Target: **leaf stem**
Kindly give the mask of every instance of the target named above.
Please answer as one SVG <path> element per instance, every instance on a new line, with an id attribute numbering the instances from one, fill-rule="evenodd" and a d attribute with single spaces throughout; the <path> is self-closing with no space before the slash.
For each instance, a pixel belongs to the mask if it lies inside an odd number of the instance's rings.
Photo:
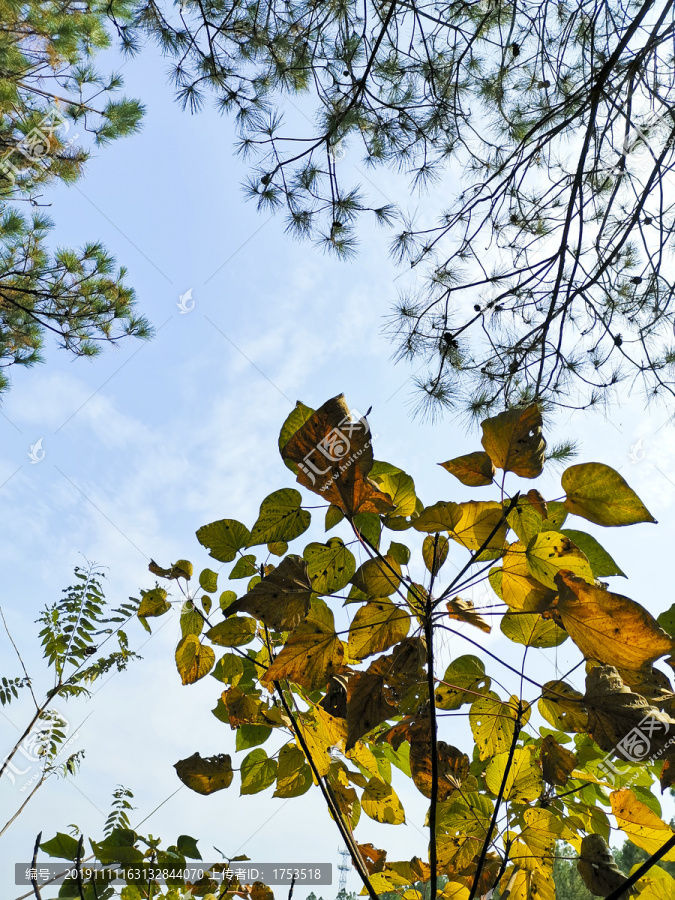
<path id="1" fill-rule="evenodd" d="M 37 900 L 42 900 L 41 894 L 36 879 L 32 873 L 36 870 L 38 850 L 39 850 L 42 835 L 41 831 L 37 836 L 35 843 L 31 866 L 31 877 L 30 879 L 34 894 Z"/>

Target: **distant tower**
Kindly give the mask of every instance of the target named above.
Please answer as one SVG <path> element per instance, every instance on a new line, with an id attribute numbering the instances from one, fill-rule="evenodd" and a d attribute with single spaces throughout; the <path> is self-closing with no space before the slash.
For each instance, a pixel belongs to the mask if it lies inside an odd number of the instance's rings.
<path id="1" fill-rule="evenodd" d="M 345 848 L 338 851 L 342 860 L 338 865 L 338 869 L 340 873 L 339 888 L 339 896 L 343 896 L 346 892 L 347 874 L 351 868 L 350 863 L 350 852 Z"/>

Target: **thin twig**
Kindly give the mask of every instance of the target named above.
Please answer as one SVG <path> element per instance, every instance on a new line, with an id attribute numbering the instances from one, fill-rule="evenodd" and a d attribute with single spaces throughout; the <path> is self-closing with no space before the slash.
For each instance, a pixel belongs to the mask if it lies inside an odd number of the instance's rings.
<path id="1" fill-rule="evenodd" d="M 430 709 L 431 788 L 430 795 L 429 818 L 430 845 L 429 849 L 430 871 L 430 900 L 435 900 L 437 891 L 437 857 L 436 818 L 438 798 L 438 745 L 435 692 L 434 654 L 433 643 L 434 632 L 432 615 L 433 611 L 433 590 L 437 567 L 438 544 L 439 534 L 435 533 L 434 540 L 430 582 L 426 601 L 425 618 L 424 626 L 427 645 L 427 673 Z"/>
<path id="2" fill-rule="evenodd" d="M 295 874 L 293 874 L 291 882 L 288 896 L 288 900 L 292 900 L 295 882 Z"/>
<path id="3" fill-rule="evenodd" d="M 79 839 L 77 853 L 76 864 L 77 886 L 81 900 L 85 900 L 82 878 L 81 864 L 84 845 L 84 836 L 81 834 Z"/>
<path id="4" fill-rule="evenodd" d="M 8 637 L 14 649 L 22 667 L 26 680 L 28 686 L 36 708 L 36 709 L 40 709 L 32 687 L 32 682 L 28 673 L 25 665 L 17 646 L 12 637 L 6 622 L 2 608 L 0 606 L 0 616 L 2 619 L 3 624 Z"/>

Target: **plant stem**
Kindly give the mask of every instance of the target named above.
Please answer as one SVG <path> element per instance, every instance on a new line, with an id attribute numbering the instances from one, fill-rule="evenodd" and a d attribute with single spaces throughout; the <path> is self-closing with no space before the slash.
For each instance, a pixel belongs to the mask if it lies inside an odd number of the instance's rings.
<path id="1" fill-rule="evenodd" d="M 42 835 L 41 831 L 37 836 L 35 843 L 31 866 L 32 871 L 36 869 L 37 857 Z M 33 891 L 37 900 L 42 900 L 40 891 L 36 881 L 31 872 L 31 884 L 33 888 Z"/>
<path id="2" fill-rule="evenodd" d="M 432 615 L 433 611 L 433 589 L 437 566 L 437 559 L 439 534 L 436 532 L 434 539 L 430 583 L 426 601 L 425 618 L 425 637 L 427 645 L 427 678 L 430 708 L 430 741 L 431 763 L 431 783 L 429 817 L 430 845 L 429 850 L 430 872 L 430 900 L 435 900 L 437 891 L 437 853 L 436 824 L 438 793 L 438 754 L 437 725 L 435 697 L 434 649 L 433 644 L 434 632 Z"/>
<path id="3" fill-rule="evenodd" d="M 327 805 L 333 817 L 352 858 L 355 867 L 368 893 L 372 900 L 379 900 L 378 895 L 370 881 L 367 869 L 352 835 L 343 819 L 342 814 L 332 791 L 319 772 L 293 713 L 283 694 L 280 683 L 275 681 L 274 686 L 286 713 L 291 721 L 294 733 L 305 755 L 324 797 Z"/>
<path id="4" fill-rule="evenodd" d="M 632 886 L 641 878 L 675 846 L 675 833 L 670 838 L 631 875 L 626 880 L 622 885 L 607 895 L 606 900 L 618 900 L 618 898 L 624 897 Z"/>
<path id="5" fill-rule="evenodd" d="M 474 900 L 478 889 L 480 878 L 497 820 L 499 811 L 513 759 L 521 727 L 522 708 L 519 700 L 518 714 L 514 725 L 514 730 L 508 758 L 488 831 L 485 838 L 468 900 Z"/>

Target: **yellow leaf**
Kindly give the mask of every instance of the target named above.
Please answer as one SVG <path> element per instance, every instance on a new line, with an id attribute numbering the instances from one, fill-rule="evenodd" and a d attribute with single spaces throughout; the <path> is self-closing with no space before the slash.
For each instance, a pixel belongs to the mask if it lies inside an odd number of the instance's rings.
<path id="1" fill-rule="evenodd" d="M 605 526 L 623 526 L 643 522 L 657 523 L 639 498 L 618 472 L 603 463 L 586 463 L 569 467 L 562 475 L 562 485 L 567 495 L 563 505 L 571 513 L 581 516 L 594 523 Z"/>
<path id="2" fill-rule="evenodd" d="M 632 843 L 646 851 L 651 855 L 661 848 L 664 843 L 673 835 L 672 829 L 644 804 L 639 800 L 631 790 L 626 788 L 610 793 L 611 807 L 619 828 L 628 836 Z M 671 849 L 663 858 L 666 861 L 675 861 L 675 849 Z"/>
<path id="3" fill-rule="evenodd" d="M 638 900 L 671 900 L 675 895 L 675 879 L 668 873 L 658 866 L 654 866 L 649 871 L 638 883 L 639 893 Z"/>
<path id="4" fill-rule="evenodd" d="M 450 619 L 468 623 L 478 628 L 485 633 L 491 633 L 491 626 L 482 616 L 475 612 L 472 600 L 464 600 L 459 597 L 455 597 L 446 604 L 448 614 Z"/>
<path id="5" fill-rule="evenodd" d="M 392 787 L 377 777 L 373 777 L 367 784 L 363 791 L 361 802 L 363 812 L 371 818 L 378 822 L 393 825 L 405 823 L 405 813 L 398 797 Z"/>
<path id="6" fill-rule="evenodd" d="M 448 539 L 443 535 L 428 535 L 423 542 L 422 554 L 424 563 L 428 571 L 433 574 L 437 574 L 447 558 L 449 546 Z"/>
<path id="7" fill-rule="evenodd" d="M 177 647 L 175 655 L 177 668 L 184 685 L 195 683 L 209 673 L 215 663 L 215 653 L 211 647 L 201 644 L 198 637 L 191 633 L 182 638 Z"/>
<path id="8" fill-rule="evenodd" d="M 546 443 L 541 435 L 542 421 L 539 408 L 535 403 L 524 408 L 508 410 L 483 422 L 481 427 L 483 431 L 482 444 L 495 466 L 505 471 L 510 471 L 522 477 L 534 478 L 542 473 Z"/>
<path id="9" fill-rule="evenodd" d="M 515 749 L 507 777 L 503 796 L 504 800 L 509 799 L 515 802 L 523 802 L 536 800 L 541 796 L 544 788 L 542 774 L 536 759 L 536 748 L 532 746 Z M 497 796 L 503 779 L 509 757 L 509 752 L 502 752 L 495 755 L 489 763 L 485 773 L 485 783 L 493 795 Z"/>
<path id="10" fill-rule="evenodd" d="M 410 625 L 410 615 L 406 610 L 397 606 L 389 599 L 385 597 L 368 603 L 359 609 L 350 625 L 347 652 L 356 661 L 373 654 L 381 652 L 398 643 L 407 636 Z"/>
<path id="11" fill-rule="evenodd" d="M 674 650 L 675 642 L 658 624 L 651 614 L 639 604 L 628 598 L 602 589 L 588 583 L 571 572 L 562 571 L 556 577 L 559 593 L 557 608 L 564 626 L 585 657 L 620 668 L 637 669 Z"/>
<path id="12" fill-rule="evenodd" d="M 536 535 L 529 542 L 526 551 L 526 557 L 530 573 L 536 580 L 552 589 L 556 588 L 555 576 L 562 569 L 571 571 L 592 584 L 595 580 L 589 561 L 583 552 L 566 536 L 554 531 L 547 531 Z"/>
<path id="13" fill-rule="evenodd" d="M 274 894 L 271 888 L 262 882 L 258 881 L 253 883 L 250 890 L 250 896 L 251 900 L 274 900 Z"/>
<path id="14" fill-rule="evenodd" d="M 378 598 L 390 596 L 400 586 L 402 582 L 400 565 L 393 557 L 387 554 L 382 560 L 376 558 L 367 560 L 357 571 L 352 578 L 352 583 L 361 591 L 371 597 Z"/>
<path id="15" fill-rule="evenodd" d="M 309 753 L 315 764 L 321 776 L 325 776 L 329 769 L 332 759 L 328 751 L 333 748 L 343 751 L 346 737 L 346 723 L 343 719 L 335 718 L 317 706 L 313 706 L 306 712 L 301 714 L 297 721 L 303 738 L 308 747 Z"/>
<path id="16" fill-rule="evenodd" d="M 561 680 L 554 680 L 544 684 L 541 697 L 538 703 L 538 709 L 545 720 L 555 728 L 564 732 L 585 732 L 588 727 L 588 717 L 584 702 L 584 695 Z"/>
<path id="17" fill-rule="evenodd" d="M 483 451 L 479 451 L 461 456 L 439 464 L 463 484 L 472 487 L 491 485 L 495 472 L 495 468 L 488 454 Z"/>
<path id="18" fill-rule="evenodd" d="M 457 504 L 458 509 L 455 524 L 449 531 L 449 536 L 468 550 L 476 551 L 485 545 L 485 551 L 481 554 L 480 559 L 492 558 L 494 554 L 503 550 L 508 526 L 506 520 L 503 516 L 504 511 L 502 505 L 494 501 L 483 502 L 475 501 L 469 501 L 464 503 Z"/>
<path id="19" fill-rule="evenodd" d="M 472 705 L 470 711 L 470 722 L 472 731 L 481 759 L 489 758 L 506 750 L 510 747 L 517 718 L 517 712 L 519 701 L 517 697 L 512 697 L 510 703 L 503 702 L 496 693 L 491 692 L 485 696 L 475 701 Z M 527 706 L 521 720 L 521 725 L 526 723 L 529 718 L 530 710 Z"/>
<path id="20" fill-rule="evenodd" d="M 425 717 L 419 721 L 411 731 L 410 765 L 412 778 L 415 785 L 424 796 L 430 798 L 432 786 L 432 752 L 431 735 L 429 718 Z M 466 754 L 442 741 L 437 741 L 438 788 L 437 797 L 439 802 L 445 801 L 461 788 L 469 773 L 469 759 Z"/>
<path id="21" fill-rule="evenodd" d="M 213 643 L 219 646 L 227 646 L 231 647 L 244 645 L 252 641 L 257 631 L 257 624 L 254 618 L 235 616 L 229 618 L 213 627 L 206 633 L 206 637 Z"/>
<path id="22" fill-rule="evenodd" d="M 270 667 L 259 680 L 267 686 L 286 678 L 310 691 L 320 689 L 325 689 L 332 676 L 338 672 L 342 665 L 344 654 L 344 647 L 333 626 L 310 613 L 306 620 L 302 622 L 288 638 L 285 645 Z"/>
<path id="23" fill-rule="evenodd" d="M 461 517 L 461 512 L 458 504 L 451 501 L 439 501 L 431 506 L 424 508 L 419 515 L 413 522 L 413 528 L 422 532 L 434 533 L 447 531 L 448 532 L 452 531 Z"/>
<path id="24" fill-rule="evenodd" d="M 546 648 L 558 646 L 568 638 L 567 632 L 556 624 L 553 620 L 545 619 L 538 613 L 513 612 L 503 615 L 500 625 L 501 632 L 512 641 L 529 647 Z"/>
<path id="25" fill-rule="evenodd" d="M 507 883 L 500 894 L 500 900 L 556 900 L 554 883 L 551 874 L 540 869 L 528 870 L 517 867 L 508 868 L 502 883 Z"/>
<path id="26" fill-rule="evenodd" d="M 203 759 L 198 752 L 189 757 L 176 763 L 174 767 L 181 781 L 191 789 L 201 794 L 207 795 L 219 790 L 229 787 L 233 779 L 233 773 L 230 756 L 225 754 Z"/>
<path id="27" fill-rule="evenodd" d="M 510 545 L 503 557 L 501 570 L 501 595 L 505 603 L 513 610 L 529 612 L 539 612 L 549 607 L 555 596 L 555 592 L 532 577 L 526 554 L 526 547 L 521 543 L 517 542 Z"/>

